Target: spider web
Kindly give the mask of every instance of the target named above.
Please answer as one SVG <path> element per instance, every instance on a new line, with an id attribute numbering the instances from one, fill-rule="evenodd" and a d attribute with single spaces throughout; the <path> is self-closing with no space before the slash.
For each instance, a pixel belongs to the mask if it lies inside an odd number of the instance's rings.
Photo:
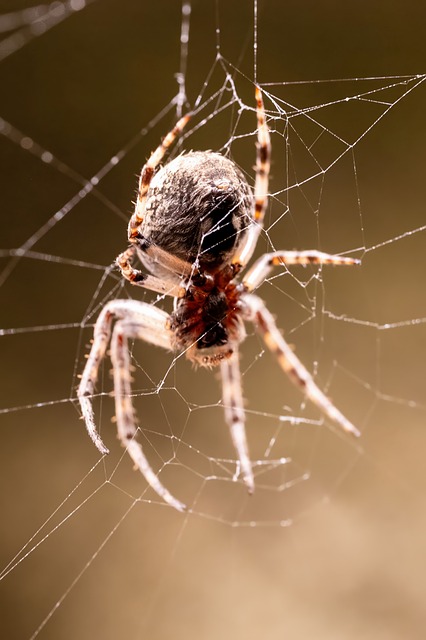
<path id="1" fill-rule="evenodd" d="M 16 0 L 2 6 L 0 17 L 1 147 L 3 172 L 0 292 L 1 296 L 2 549 L 2 610 L 2 636 L 10 638 L 168 637 L 269 636 L 370 638 L 422 637 L 424 580 L 420 562 L 424 533 L 424 462 L 426 306 L 422 293 L 425 273 L 424 164 L 424 73 L 420 73 L 422 8 L 417 7 L 403 20 L 402 7 L 387 15 L 370 4 L 368 23 L 359 17 L 359 6 L 285 6 L 272 2 L 155 3 L 73 1 L 34 6 Z M 247 432 L 256 483 L 255 495 L 247 496 L 224 420 L 216 372 L 192 369 L 185 359 L 139 343 L 132 344 L 134 402 L 144 451 L 166 487 L 191 508 L 181 515 L 159 501 L 116 440 L 109 360 L 105 360 L 95 402 L 96 422 L 112 454 L 101 460 L 87 436 L 76 405 L 76 387 L 99 311 L 108 299 L 134 297 L 170 310 L 170 300 L 123 285 L 112 263 L 126 245 L 126 231 L 140 167 L 180 114 L 191 108 L 195 114 L 171 155 L 186 149 L 212 149 L 231 156 L 253 186 L 256 138 L 254 82 L 263 88 L 272 145 L 269 213 L 255 256 L 274 249 L 314 249 L 362 258 L 361 268 L 295 268 L 276 270 L 258 292 L 318 384 L 363 434 L 356 442 L 340 434 L 294 389 L 251 329 L 241 349 Z M 405 44 L 403 56 L 395 50 L 396 35 Z"/>

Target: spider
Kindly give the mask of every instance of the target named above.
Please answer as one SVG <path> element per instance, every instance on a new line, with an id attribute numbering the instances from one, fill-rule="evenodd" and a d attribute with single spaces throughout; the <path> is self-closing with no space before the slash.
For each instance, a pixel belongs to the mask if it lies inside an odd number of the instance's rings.
<path id="1" fill-rule="evenodd" d="M 254 195 L 243 174 L 231 160 L 221 154 L 208 151 L 183 153 L 156 170 L 170 146 L 188 122 L 190 113 L 181 118 L 151 155 L 141 171 L 137 201 L 128 226 L 129 248 L 118 256 L 116 263 L 122 274 L 130 283 L 175 298 L 172 314 L 145 302 L 130 299 L 110 301 L 104 306 L 95 324 L 93 342 L 78 388 L 78 397 L 87 431 L 101 454 L 109 453 L 96 429 L 91 399 L 95 389 L 100 364 L 110 343 L 118 437 L 147 482 L 164 501 L 179 511 L 184 511 L 187 507 L 169 492 L 152 468 L 137 438 L 137 429 L 131 397 L 131 369 L 128 340 L 140 339 L 168 350 L 181 353 L 198 366 L 220 368 L 225 417 L 237 455 L 242 479 L 251 494 L 254 489 L 254 477 L 247 445 L 238 353 L 239 346 L 246 336 L 244 322 L 251 322 L 288 377 L 337 426 L 357 437 L 360 433 L 324 394 L 278 330 L 273 317 L 261 299 L 253 294 L 277 265 L 305 265 L 309 264 L 356 265 L 360 260 L 316 251 L 276 251 L 262 255 L 240 280 L 240 275 L 252 256 L 262 229 L 267 203 L 271 145 L 261 89 L 256 86 L 257 144 Z M 142 271 L 132 266 L 135 255 L 146 269 Z"/>

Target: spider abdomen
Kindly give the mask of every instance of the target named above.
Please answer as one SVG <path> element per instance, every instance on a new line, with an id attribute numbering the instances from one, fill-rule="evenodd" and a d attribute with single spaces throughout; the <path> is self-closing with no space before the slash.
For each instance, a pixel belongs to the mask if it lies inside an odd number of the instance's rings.
<path id="1" fill-rule="evenodd" d="M 139 231 L 143 237 L 171 254 L 188 262 L 196 263 L 202 268 L 214 269 L 229 261 L 251 222 L 253 207 L 253 197 L 249 186 L 242 173 L 231 160 L 217 153 L 205 151 L 182 154 L 161 168 L 153 177 L 148 191 L 143 218 Z M 145 257 L 144 261 L 149 268 L 155 271 L 155 266 Z"/>

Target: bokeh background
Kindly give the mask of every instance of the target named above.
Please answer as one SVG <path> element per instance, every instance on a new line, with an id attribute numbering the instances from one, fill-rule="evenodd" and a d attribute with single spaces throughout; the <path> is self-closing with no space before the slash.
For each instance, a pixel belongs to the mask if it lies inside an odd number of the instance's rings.
<path id="1" fill-rule="evenodd" d="M 302 287 L 316 271 L 277 278 L 263 287 L 262 294 L 309 368 L 318 372 L 318 381 L 363 433 L 360 443 L 348 442 L 327 425 L 294 425 L 279 420 L 293 414 L 317 421 L 318 414 L 302 402 L 252 334 L 244 347 L 242 364 L 252 459 L 261 459 L 275 437 L 270 457 L 291 456 L 292 462 L 260 477 L 256 494 L 250 499 L 238 483 L 205 480 L 209 475 L 226 477 L 229 468 L 208 461 L 233 456 L 222 414 L 218 381 L 211 372 L 194 372 L 189 364 L 164 353 L 135 344 L 137 410 L 150 441 L 147 450 L 154 466 L 171 455 L 171 433 L 180 445 L 177 465 L 167 466 L 161 476 L 169 488 L 193 507 L 194 514 L 183 516 L 158 503 L 115 440 L 108 365 L 99 389 L 106 393 L 96 407 L 99 423 L 113 453 L 102 462 L 85 433 L 74 402 L 76 375 L 81 370 L 99 304 L 115 295 L 149 297 L 122 286 L 108 267 L 126 242 L 126 229 L 139 168 L 175 119 L 176 74 L 181 70 L 181 2 L 175 1 L 98 0 L 70 13 L 49 30 L 7 32 L 0 46 L 0 116 L 15 127 L 0 138 L 1 172 L 1 262 L 0 313 L 2 329 L 0 366 L 1 430 L 1 551 L 3 568 L 17 553 L 21 559 L 1 581 L 1 638 L 203 638 L 260 637 L 374 639 L 425 638 L 425 424 L 426 268 L 425 231 L 407 234 L 425 225 L 425 87 L 420 84 L 368 132 L 384 106 L 358 100 L 351 111 L 330 107 L 317 116 L 324 126 L 351 140 L 366 132 L 362 142 L 325 174 L 318 216 L 307 203 L 318 198 L 319 181 L 299 192 L 286 193 L 284 117 L 276 120 L 271 188 L 276 195 L 268 215 L 269 239 L 277 247 L 320 248 L 364 256 L 360 270 L 330 270 Z M 272 93 L 297 106 L 317 105 L 382 85 L 355 82 L 355 78 L 421 74 L 425 72 L 424 6 L 418 2 L 258 1 L 258 79 Z M 238 95 L 250 106 L 253 87 L 253 2 L 193 1 L 185 83 L 189 101 L 193 105 L 212 67 L 217 49 L 237 70 Z M 232 154 L 248 175 L 254 176 L 254 113 L 245 112 L 235 132 L 236 108 L 219 113 L 214 101 L 202 111 L 184 147 L 223 149 L 233 135 Z M 30 249 L 38 253 L 13 262 L 13 250 L 34 236 L 119 149 L 126 153 L 100 182 L 97 194 L 82 199 Z M 293 137 L 290 146 L 300 176 L 312 172 Z M 30 137 L 64 165 L 40 161 Z M 1 15 L 19 11 L 31 3 L 2 0 Z M 284 82 L 321 80 L 348 77 L 349 83 L 288 85 Z M 220 67 L 209 81 L 210 93 L 225 80 Z M 313 155 L 337 154 L 326 134 L 324 148 Z M 383 94 L 392 104 L 404 91 Z M 350 321 L 330 319 L 325 310 Z M 269 247 L 264 237 L 258 252 Z M 311 319 L 309 304 L 317 300 Z"/>

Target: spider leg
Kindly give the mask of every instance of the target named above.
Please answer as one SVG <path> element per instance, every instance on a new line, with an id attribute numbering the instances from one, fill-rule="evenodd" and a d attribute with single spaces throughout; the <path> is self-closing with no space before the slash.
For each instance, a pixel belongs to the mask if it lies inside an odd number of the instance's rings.
<path id="1" fill-rule="evenodd" d="M 180 281 L 184 277 L 188 277 L 194 273 L 194 265 L 170 253 L 138 233 L 136 246 L 138 252 L 147 256 L 151 263 L 161 265 L 161 268 L 168 271 L 176 276 L 178 276 Z"/>
<path id="2" fill-rule="evenodd" d="M 360 260 L 343 256 L 330 254 L 314 250 L 306 250 L 304 251 L 278 251 L 265 254 L 259 258 L 247 272 L 243 280 L 243 283 L 248 291 L 252 291 L 262 284 L 275 266 L 282 265 L 303 265 L 316 264 L 347 265 L 357 265 L 361 264 Z"/>
<path id="3" fill-rule="evenodd" d="M 248 231 L 245 239 L 232 259 L 232 263 L 241 269 L 247 264 L 253 254 L 260 234 L 263 227 L 264 220 L 267 204 L 270 166 L 271 144 L 269 130 L 266 121 L 264 106 L 261 89 L 256 85 L 255 96 L 256 94 L 256 105 L 258 128 L 258 135 L 256 165 L 256 175 L 254 193 L 254 206 L 253 221 Z"/>
<path id="4" fill-rule="evenodd" d="M 186 511 L 186 506 L 172 495 L 163 485 L 149 463 L 144 453 L 141 444 L 136 440 L 137 428 L 135 422 L 135 413 L 131 398 L 130 356 L 127 343 L 129 338 L 139 338 L 146 339 L 145 328 L 141 323 L 142 315 L 138 321 L 121 320 L 115 325 L 111 341 L 111 358 L 113 365 L 114 387 L 118 436 L 123 446 L 127 450 L 135 465 L 155 492 L 169 505 L 181 512 Z"/>
<path id="5" fill-rule="evenodd" d="M 94 392 L 99 370 L 99 366 L 105 355 L 110 338 L 113 318 L 119 312 L 115 300 L 106 305 L 99 315 L 95 325 L 94 334 L 92 345 L 80 382 L 77 392 L 77 396 L 79 401 L 82 414 L 89 436 L 99 451 L 103 454 L 108 454 L 109 450 L 104 444 L 96 428 L 91 398 Z"/>
<path id="6" fill-rule="evenodd" d="M 139 181 L 138 199 L 136 204 L 135 211 L 130 220 L 128 230 L 128 235 L 130 242 L 137 236 L 138 228 L 142 222 L 144 217 L 146 196 L 153 176 L 156 168 L 163 158 L 165 154 L 176 138 L 185 127 L 190 118 L 190 114 L 185 114 L 177 123 L 173 128 L 165 137 L 162 142 L 151 155 L 142 169 Z"/>
<path id="7" fill-rule="evenodd" d="M 221 363 L 221 370 L 223 401 L 225 412 L 225 419 L 230 429 L 232 440 L 238 456 L 244 482 L 248 488 L 250 494 L 254 492 L 254 480 L 251 462 L 249 456 L 245 428 L 245 414 L 243 408 L 243 402 L 240 372 L 238 358 L 238 353 L 234 348 L 234 353 L 231 358 L 222 360 Z"/>
<path id="8" fill-rule="evenodd" d="M 128 249 L 119 255 L 116 259 L 116 263 L 120 270 L 123 277 L 128 280 L 131 284 L 139 286 L 159 293 L 176 297 L 181 297 L 182 289 L 176 282 L 164 280 L 155 276 L 143 272 L 131 266 L 131 261 L 134 256 L 136 249 L 136 245 L 131 245 Z"/>
<path id="9" fill-rule="evenodd" d="M 95 325 L 93 342 L 85 368 L 83 372 L 77 394 L 88 433 L 95 445 L 102 454 L 110 453 L 96 430 L 91 398 L 94 392 L 100 364 L 105 355 L 111 335 L 113 321 L 118 319 L 111 341 L 111 357 L 113 364 L 117 423 L 119 438 L 128 451 L 133 460 L 150 485 L 168 504 L 181 511 L 185 509 L 184 505 L 170 494 L 163 486 L 150 466 L 139 443 L 134 439 L 136 432 L 133 408 L 130 395 L 131 391 L 130 361 L 127 346 L 127 339 L 131 337 L 139 338 L 166 349 L 172 349 L 169 316 L 166 312 L 145 303 L 133 300 L 115 300 L 108 303 L 101 312 Z"/>
<path id="10" fill-rule="evenodd" d="M 254 295 L 246 294 L 240 299 L 244 302 L 246 319 L 251 320 L 262 337 L 266 345 L 275 356 L 280 366 L 294 384 L 302 389 L 308 398 L 314 404 L 339 427 L 355 436 L 359 436 L 360 432 L 333 404 L 319 388 L 310 374 L 287 343 L 278 329 L 272 316 L 261 299 Z"/>

